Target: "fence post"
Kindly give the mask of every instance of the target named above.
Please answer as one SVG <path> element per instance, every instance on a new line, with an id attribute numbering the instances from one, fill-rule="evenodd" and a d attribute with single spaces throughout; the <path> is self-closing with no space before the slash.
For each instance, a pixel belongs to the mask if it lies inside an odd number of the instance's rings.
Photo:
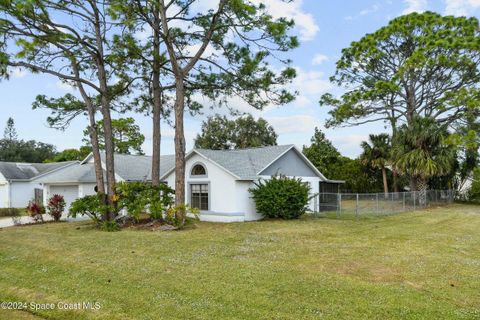
<path id="1" fill-rule="evenodd" d="M 342 198 L 341 193 L 338 193 L 337 196 L 337 217 L 339 217 L 342 209 L 341 206 Z"/>
<path id="2" fill-rule="evenodd" d="M 356 214 L 355 212 L 356 218 L 358 218 L 359 202 L 359 195 L 357 192 L 356 197 Z"/>
<path id="3" fill-rule="evenodd" d="M 405 201 L 405 192 L 403 192 L 403 212 L 407 211 L 406 210 L 406 207 L 405 204 L 406 206 Z"/>
<path id="4" fill-rule="evenodd" d="M 376 210 L 378 216 L 379 214 L 379 195 L 380 194 L 376 193 Z"/>
<path id="5" fill-rule="evenodd" d="M 391 203 L 392 213 L 395 213 L 395 203 L 394 198 L 394 194 L 392 191 Z"/>

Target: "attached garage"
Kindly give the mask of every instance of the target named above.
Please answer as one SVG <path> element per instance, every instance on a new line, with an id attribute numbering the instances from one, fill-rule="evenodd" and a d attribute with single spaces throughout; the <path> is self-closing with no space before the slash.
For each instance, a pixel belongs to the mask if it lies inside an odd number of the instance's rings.
<path id="1" fill-rule="evenodd" d="M 25 208 L 30 200 L 37 199 L 41 197 L 39 190 L 44 188 L 36 179 L 46 175 L 55 173 L 56 171 L 71 167 L 78 164 L 78 161 L 72 161 L 53 163 L 27 163 L 5 162 L 0 161 L 0 208 L 14 207 L 15 208 Z"/>
<path id="2" fill-rule="evenodd" d="M 66 203 L 65 211 L 68 211 L 69 207 L 70 207 L 71 203 L 79 197 L 78 189 L 78 185 L 51 185 L 50 188 L 49 193 L 49 197 L 53 196 L 54 194 L 58 194 L 63 196 Z"/>

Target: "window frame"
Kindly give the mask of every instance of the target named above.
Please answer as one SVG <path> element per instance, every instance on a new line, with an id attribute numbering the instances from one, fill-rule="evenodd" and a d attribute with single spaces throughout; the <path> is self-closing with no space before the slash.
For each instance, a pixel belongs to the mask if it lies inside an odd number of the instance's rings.
<path id="1" fill-rule="evenodd" d="M 193 190 L 192 186 L 195 185 L 203 186 L 207 186 L 206 187 L 207 198 L 206 196 L 207 204 L 207 209 L 203 209 L 201 208 L 202 204 L 202 197 L 205 193 L 200 190 L 200 199 L 199 210 L 204 212 L 206 211 L 210 211 L 211 205 L 211 193 L 210 182 L 204 181 L 198 181 L 193 182 L 189 182 L 188 185 L 189 203 L 193 208 Z"/>
<path id="2" fill-rule="evenodd" d="M 206 167 L 204 163 L 200 162 L 195 162 L 191 167 L 189 172 L 190 178 L 195 178 L 193 179 L 200 178 L 207 178 L 208 176 L 208 172 Z M 200 166 L 204 168 L 205 174 L 201 175 L 196 175 L 192 174 L 193 170 L 196 166 Z"/>

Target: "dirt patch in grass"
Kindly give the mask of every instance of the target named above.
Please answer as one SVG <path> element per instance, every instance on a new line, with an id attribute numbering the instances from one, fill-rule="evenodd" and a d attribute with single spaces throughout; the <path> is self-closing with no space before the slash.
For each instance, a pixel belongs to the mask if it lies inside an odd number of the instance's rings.
<path id="1" fill-rule="evenodd" d="M 121 228 L 126 229 L 148 230 L 153 231 L 169 231 L 178 230 L 178 228 L 161 220 L 141 219 L 137 220 L 139 221 L 130 220 L 121 225 Z"/>

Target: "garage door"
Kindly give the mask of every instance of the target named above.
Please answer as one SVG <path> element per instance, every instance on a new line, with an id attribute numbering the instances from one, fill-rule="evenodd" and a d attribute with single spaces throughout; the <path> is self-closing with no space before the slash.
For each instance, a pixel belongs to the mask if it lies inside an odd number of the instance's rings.
<path id="1" fill-rule="evenodd" d="M 78 185 L 66 185 L 64 186 L 51 186 L 50 189 L 50 197 L 54 195 L 54 194 L 58 194 L 63 196 L 66 203 L 65 211 L 67 212 L 69 208 L 71 203 L 78 198 Z"/>
<path id="2" fill-rule="evenodd" d="M 4 184 L 5 185 L 0 185 L 0 208 L 4 208 L 8 207 L 8 185 Z"/>

